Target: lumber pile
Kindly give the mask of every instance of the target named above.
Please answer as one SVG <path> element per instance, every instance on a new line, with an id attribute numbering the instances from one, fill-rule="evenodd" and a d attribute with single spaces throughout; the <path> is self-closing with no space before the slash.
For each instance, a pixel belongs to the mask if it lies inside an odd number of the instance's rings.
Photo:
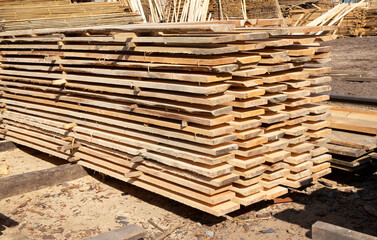
<path id="1" fill-rule="evenodd" d="M 212 23 L 140 24 L 71 28 L 58 28 L 0 32 L 1 137 L 79 164 L 217 216 L 237 210 L 240 206 L 274 198 L 287 193 L 287 187 L 301 187 L 329 172 L 328 156 L 324 147 L 328 133 L 327 108 L 320 105 L 329 96 L 318 94 L 329 90 L 327 73 L 332 69 L 317 64 L 329 61 L 331 47 L 320 47 L 320 42 L 334 39 L 329 33 L 334 27 L 263 27 L 263 22 L 281 24 L 280 20 L 230 21 Z"/>
<path id="2" fill-rule="evenodd" d="M 288 19 L 292 26 L 302 26 L 309 25 L 307 26 L 324 25 L 337 25 L 339 28 L 337 32 L 338 35 L 349 36 L 377 35 L 376 17 L 377 15 L 377 10 L 376 6 L 372 4 L 374 2 L 366 1 L 360 1 L 357 3 L 336 3 L 325 1 L 309 1 L 301 4 L 297 3 L 293 4 L 281 5 L 284 17 Z"/>
<path id="3" fill-rule="evenodd" d="M 141 16 L 133 11 L 125 1 L 111 2 L 99 2 L 73 3 L 69 0 L 45 0 L 41 1 L 25 0 L 12 1 L 4 0 L 0 0 L 0 31 L 8 31 L 28 29 L 34 29 L 58 27 L 77 27 L 101 25 L 125 24 L 141 22 Z"/>
<path id="4" fill-rule="evenodd" d="M 357 8 L 345 17 L 340 26 L 338 34 L 344 35 L 355 36 L 362 36 L 377 35 L 377 7 L 364 6 Z"/>
<path id="5" fill-rule="evenodd" d="M 376 121 L 377 111 L 369 110 L 368 111 L 356 108 L 331 106 L 330 112 L 331 116 L 329 119 L 331 125 L 330 125 L 333 130 L 331 135 L 329 135 L 329 141 L 326 146 L 332 154 L 331 167 L 352 172 L 369 166 L 372 161 L 377 158 L 377 119 Z"/>

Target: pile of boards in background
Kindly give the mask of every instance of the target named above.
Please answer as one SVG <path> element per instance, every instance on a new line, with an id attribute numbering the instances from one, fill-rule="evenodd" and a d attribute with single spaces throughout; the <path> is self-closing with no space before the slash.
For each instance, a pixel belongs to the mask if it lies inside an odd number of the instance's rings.
<path id="1" fill-rule="evenodd" d="M 377 2 L 368 0 L 359 1 L 356 3 L 341 3 L 324 0 L 316 1 L 300 1 L 280 0 L 282 11 L 284 16 L 292 26 L 298 26 L 313 25 L 313 22 L 318 21 L 318 19 L 327 20 L 321 23 L 323 25 L 333 24 L 338 26 L 340 28 L 335 33 L 342 36 L 354 36 L 377 35 Z"/>
<path id="2" fill-rule="evenodd" d="M 203 0 L 205 1 L 197 0 L 141 0 L 142 5 L 148 22 L 195 22 L 200 21 L 223 20 L 248 19 L 256 19 L 283 18 L 281 12 L 278 0 Z"/>
<path id="3" fill-rule="evenodd" d="M 327 26 L 304 27 L 281 27 L 281 19 L 167 24 L 140 24 L 10 31 L 0 32 L 1 126 L 1 137 L 90 168 L 217 216 L 231 212 L 244 205 L 275 198 L 288 192 L 287 187 L 299 188 L 330 172 L 330 156 L 324 146 L 331 131 L 328 127 L 328 107 L 319 105 L 321 101 L 328 100 L 328 96 L 320 94 L 329 91 L 330 69 L 317 64 L 329 62 L 331 47 L 321 46 L 320 42 L 335 39 L 329 32 L 335 29 Z"/>
<path id="4" fill-rule="evenodd" d="M 355 108 L 335 106 L 331 106 L 330 112 L 331 116 L 329 119 L 333 132 L 329 136 L 329 142 L 326 146 L 332 154 L 331 167 L 352 172 L 370 166 L 370 163 L 377 159 L 377 111 L 369 110 L 363 110 L 359 108 L 355 109 Z"/>
<path id="5" fill-rule="evenodd" d="M 28 29 L 53 28 L 56 27 L 77 27 L 114 24 L 125 24 L 141 22 L 142 18 L 130 5 L 129 1 L 105 2 L 95 2 L 73 3 L 69 0 L 16 0 L 12 1 L 6 0 L 0 0 L 0 31 L 8 31 Z"/>

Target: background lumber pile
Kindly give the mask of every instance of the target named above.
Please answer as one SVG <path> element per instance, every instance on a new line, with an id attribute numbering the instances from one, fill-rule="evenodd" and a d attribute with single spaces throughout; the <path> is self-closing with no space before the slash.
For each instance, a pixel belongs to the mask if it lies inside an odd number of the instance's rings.
<path id="1" fill-rule="evenodd" d="M 377 11 L 376 6 L 370 1 L 360 1 L 356 3 L 349 4 L 345 3 L 334 3 L 330 1 L 308 1 L 301 4 L 297 3 L 293 4 L 281 5 L 282 10 L 284 17 L 288 19 L 292 26 L 302 26 L 309 25 L 313 26 L 314 21 L 318 23 L 316 24 L 326 25 L 331 23 L 340 27 L 336 33 L 339 35 L 350 36 L 377 35 L 376 17 Z M 318 22 L 319 18 L 323 21 Z"/>
<path id="2" fill-rule="evenodd" d="M 370 7 L 361 7 L 356 9 L 349 14 L 344 19 L 339 29 L 339 34 L 345 35 L 356 36 L 360 36 L 377 35 L 377 7 Z"/>
<path id="3" fill-rule="evenodd" d="M 331 48 L 321 47 L 319 43 L 334 38 L 327 34 L 333 27 L 246 27 L 254 21 L 231 21 L 222 23 L 140 24 L 128 25 L 10 31 L 0 33 L 0 62 L 2 131 L 0 136 L 10 140 L 71 161 L 76 161 L 85 166 L 214 215 L 220 216 L 252 203 L 277 197 L 288 192 L 284 186 L 300 187 L 329 172 L 325 145 L 328 132 L 326 108 L 317 103 L 329 97 L 317 94 L 329 90 L 328 82 L 332 79 L 324 75 L 332 69 L 315 65 L 328 61 Z M 279 20 L 264 21 L 279 24 Z"/>
<path id="4" fill-rule="evenodd" d="M 32 29 L 58 27 L 92 26 L 97 25 L 120 24 L 136 23 L 141 21 L 141 18 L 138 13 L 131 13 L 134 12 L 125 1 L 117 2 L 99 2 L 77 3 L 73 3 L 69 0 L 45 0 L 41 1 L 27 0 L 10 1 L 6 0 L 0 0 L 0 31 L 6 31 L 26 29 Z"/>
<path id="5" fill-rule="evenodd" d="M 332 154 L 331 167 L 347 171 L 354 171 L 369 166 L 370 162 L 377 158 L 377 136 L 376 138 L 377 130 L 377 111 L 356 109 L 354 108 L 331 106 L 330 112 L 331 116 L 329 119 L 333 132 L 329 137 L 330 141 L 326 146 Z"/>

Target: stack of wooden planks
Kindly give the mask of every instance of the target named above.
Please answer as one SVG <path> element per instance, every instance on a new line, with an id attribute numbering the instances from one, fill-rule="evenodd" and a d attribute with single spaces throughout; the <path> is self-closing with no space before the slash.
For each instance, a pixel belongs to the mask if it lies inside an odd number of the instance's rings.
<path id="1" fill-rule="evenodd" d="M 331 78 L 324 76 L 332 69 L 315 65 L 328 61 L 331 48 L 320 46 L 320 42 L 334 38 L 326 34 L 334 27 L 246 27 L 251 21 L 228 21 L 215 23 L 144 24 L 10 31 L 0 33 L 0 63 L 2 128 L 0 137 L 19 143 L 82 165 L 217 216 L 237 210 L 240 206 L 277 197 L 288 192 L 284 186 L 300 187 L 327 173 L 325 149 L 321 145 L 325 144 L 327 108 L 319 105 L 327 96 L 318 94 L 330 88 L 326 85 Z"/>
<path id="2" fill-rule="evenodd" d="M 372 161 L 377 158 L 376 149 L 377 151 L 377 123 L 376 119 L 377 115 L 377 111 L 346 107 L 335 106 L 331 106 L 330 112 L 331 116 L 329 119 L 333 132 L 329 137 L 330 141 L 325 145 L 333 156 L 331 160 L 331 167 L 352 172 L 369 166 Z"/>
<path id="3" fill-rule="evenodd" d="M 25 0 L 10 1 L 6 0 L 0 0 L 0 31 L 7 31 L 27 29 L 34 29 L 58 27 L 78 27 L 100 25 L 122 24 L 137 23 L 142 20 L 138 13 L 133 13 L 128 5 L 125 1 L 111 2 L 99 2 L 73 3 L 69 0 L 45 0 L 41 1 Z"/>

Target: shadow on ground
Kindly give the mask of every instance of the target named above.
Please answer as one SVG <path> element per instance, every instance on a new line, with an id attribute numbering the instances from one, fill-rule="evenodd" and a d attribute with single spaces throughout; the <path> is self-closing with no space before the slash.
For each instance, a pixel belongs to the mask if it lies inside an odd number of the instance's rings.
<path id="1" fill-rule="evenodd" d="M 334 170 L 327 178 L 338 182 L 338 188 L 332 188 L 320 185 L 319 189 L 311 190 L 314 186 L 291 192 L 287 195 L 293 199 L 295 204 L 303 205 L 303 209 L 299 210 L 290 206 L 291 203 L 283 203 L 288 205 L 275 204 L 271 201 L 261 202 L 248 207 L 243 207 L 239 210 L 228 215 L 235 219 L 241 219 L 254 218 L 256 212 L 268 208 L 274 213 L 272 217 L 301 227 L 307 229 L 306 237 L 311 238 L 311 226 L 317 221 L 322 221 L 372 235 L 377 236 L 377 217 L 366 210 L 370 206 L 377 208 L 377 175 L 375 174 L 377 167 L 374 166 L 361 172 L 353 173 L 348 173 Z M 226 217 L 216 217 L 185 205 L 142 189 L 106 176 L 105 183 L 124 192 L 150 204 L 157 206 L 180 216 L 205 225 L 210 226 L 226 221 Z"/>
<path id="2" fill-rule="evenodd" d="M 18 225 L 19 225 L 19 223 L 8 217 L 0 213 L 0 236 L 4 234 L 2 233 L 5 229 L 10 227 L 14 227 Z"/>
<path id="3" fill-rule="evenodd" d="M 306 236 L 311 238 L 311 226 L 317 221 L 322 221 L 371 235 L 377 236 L 377 167 L 373 166 L 365 170 L 354 173 L 349 173 L 342 171 L 333 170 L 333 173 L 325 177 L 338 183 L 338 187 L 333 189 L 325 187 L 316 190 L 312 192 L 306 193 L 304 189 L 302 192 L 295 192 L 289 195 L 295 202 L 304 206 L 304 210 L 287 209 L 278 213 L 273 217 L 287 222 L 298 225 L 308 230 Z"/>
<path id="4" fill-rule="evenodd" d="M 326 187 L 320 184 L 317 184 L 307 188 L 298 190 L 294 190 L 287 195 L 295 201 L 291 203 L 275 204 L 271 201 L 261 202 L 248 207 L 243 207 L 239 210 L 228 215 L 235 219 L 239 219 L 258 218 L 258 212 L 271 213 L 273 218 L 289 223 L 300 226 L 307 229 L 306 237 L 311 237 L 311 226 L 317 221 L 322 221 L 368 234 L 377 236 L 377 166 L 375 165 L 365 170 L 354 173 L 333 170 L 333 173 L 325 177 L 338 182 L 337 188 Z M 143 201 L 161 208 L 194 222 L 198 222 L 203 225 L 210 226 L 220 223 L 226 222 L 227 217 L 216 217 L 154 193 L 110 177 L 103 179 L 100 174 L 95 174 L 90 169 L 89 173 L 95 178 L 123 192 L 124 195 L 131 195 Z M 39 157 L 47 161 L 60 165 L 66 162 L 35 150 L 20 146 L 21 150 Z M 0 236 L 5 227 L 18 223 L 0 214 Z"/>
<path id="5" fill-rule="evenodd" d="M 63 159 L 55 157 L 37 150 L 31 148 L 16 144 L 15 147 L 26 153 L 34 156 L 40 158 L 40 159 L 50 163 L 58 166 L 59 165 L 67 164 L 67 161 Z"/>

